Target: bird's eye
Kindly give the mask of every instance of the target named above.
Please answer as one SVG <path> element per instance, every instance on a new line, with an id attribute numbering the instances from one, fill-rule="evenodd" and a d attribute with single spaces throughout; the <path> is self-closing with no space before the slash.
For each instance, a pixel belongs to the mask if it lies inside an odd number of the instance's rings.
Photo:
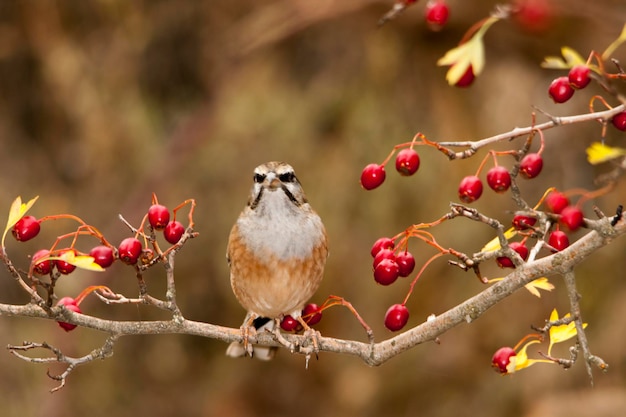
<path id="1" fill-rule="evenodd" d="M 294 173 L 292 172 L 285 172 L 287 173 L 280 174 L 279 177 L 280 181 L 286 183 L 294 182 L 296 178 Z"/>
<path id="2" fill-rule="evenodd" d="M 261 183 L 265 180 L 266 176 L 267 175 L 261 174 L 255 174 L 254 177 L 254 182 L 257 183 Z"/>

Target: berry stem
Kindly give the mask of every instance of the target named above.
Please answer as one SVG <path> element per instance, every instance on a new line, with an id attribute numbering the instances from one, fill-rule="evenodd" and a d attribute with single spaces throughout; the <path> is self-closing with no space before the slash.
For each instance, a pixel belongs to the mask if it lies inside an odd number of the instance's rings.
<path id="1" fill-rule="evenodd" d="M 533 208 L 533 210 L 537 210 L 543 203 L 546 198 L 551 192 L 556 191 L 556 188 L 554 187 L 549 187 L 544 193 L 538 202 Z"/>
<path id="2" fill-rule="evenodd" d="M 581 208 L 584 203 L 589 200 L 599 197 L 608 193 L 614 188 L 615 184 L 616 183 L 612 182 L 605 185 L 605 186 L 594 191 L 589 191 L 582 189 L 578 189 L 570 190 L 565 193 L 566 195 L 579 194 L 581 195 L 576 204 L 576 207 Z"/>
<path id="3" fill-rule="evenodd" d="M 541 155 L 544 149 L 545 145 L 545 141 L 543 131 L 540 129 L 534 130 L 539 134 L 540 142 L 540 146 L 538 151 L 537 152 L 538 155 Z"/>
<path id="4" fill-rule="evenodd" d="M 74 300 L 76 305 L 80 305 L 84 298 L 86 298 L 90 293 L 94 291 L 99 290 L 105 291 L 110 293 L 113 294 L 113 293 L 107 286 L 101 285 L 93 285 L 95 286 L 90 286 L 85 288 Z"/>
<path id="5" fill-rule="evenodd" d="M 487 161 L 491 155 L 491 152 L 489 152 L 483 159 L 480 164 L 475 174 L 476 177 L 479 177 L 480 173 L 484 167 Z M 494 159 L 495 161 L 495 157 L 494 155 Z"/>
<path id="6" fill-rule="evenodd" d="M 414 287 L 420 277 L 428 265 L 434 261 L 436 259 L 444 255 L 447 252 L 439 252 L 431 257 L 430 259 L 426 261 L 410 284 L 409 290 L 402 304 L 403 305 L 405 305 L 410 297 L 414 289 Z"/>
<path id="7" fill-rule="evenodd" d="M 173 217 L 172 221 L 176 221 L 176 215 L 178 210 L 187 205 L 190 204 L 190 207 L 188 215 L 188 227 L 193 229 L 194 226 L 193 215 L 196 206 L 196 202 L 195 199 L 187 199 L 172 210 L 173 213 Z"/>
<path id="8" fill-rule="evenodd" d="M 335 306 L 341 306 L 345 307 L 354 315 L 366 332 L 370 343 L 374 343 L 374 339 L 373 332 L 371 328 L 365 321 L 357 311 L 351 303 L 344 298 L 340 296 L 333 295 L 329 295 L 320 308 L 320 312 L 328 308 Z"/>
<path id="9" fill-rule="evenodd" d="M 543 341 L 543 335 L 541 334 L 536 333 L 533 333 L 526 335 L 514 346 L 513 350 L 517 352 L 520 347 L 528 340 L 532 338 L 536 338 L 540 341 Z"/>

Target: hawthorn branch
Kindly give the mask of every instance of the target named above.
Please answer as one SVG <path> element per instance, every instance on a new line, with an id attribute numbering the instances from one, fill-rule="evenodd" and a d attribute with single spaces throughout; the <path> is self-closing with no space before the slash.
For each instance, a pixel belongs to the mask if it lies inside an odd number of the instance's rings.
<path id="1" fill-rule="evenodd" d="M 395 336 L 384 341 L 372 343 L 327 337 L 319 337 L 319 350 L 349 355 L 358 357 L 371 366 L 377 366 L 409 349 L 429 341 L 433 341 L 446 332 L 463 323 L 470 323 L 484 314 L 487 310 L 530 282 L 540 277 L 566 274 L 597 250 L 610 244 L 618 237 L 626 233 L 626 224 L 621 220 L 613 228 L 592 230 L 561 252 L 519 266 L 505 278 L 465 301 L 443 313 Z M 0 315 L 45 318 L 69 323 L 98 330 L 109 334 L 113 341 L 119 337 L 133 335 L 184 334 L 210 338 L 229 343 L 234 341 L 243 342 L 240 328 L 232 328 L 180 318 L 167 321 L 112 321 L 75 313 L 63 308 L 53 307 L 49 312 L 34 304 L 18 305 L 0 304 Z M 273 334 L 264 332 L 249 336 L 249 343 L 282 347 Z M 284 334 L 285 339 L 296 346 L 306 346 L 305 336 L 290 334 Z M 601 220 L 609 224 L 609 218 Z M 597 359 L 591 355 L 592 363 Z M 579 335 L 584 334 L 579 329 Z"/>
<path id="2" fill-rule="evenodd" d="M 48 370 L 47 375 L 52 379 L 59 381 L 59 385 L 50 390 L 51 393 L 58 391 L 65 386 L 66 379 L 75 368 L 79 366 L 93 361 L 97 359 L 105 359 L 113 355 L 113 347 L 119 336 L 114 335 L 106 339 L 102 346 L 93 350 L 87 355 L 77 358 L 70 357 L 65 355 L 57 348 L 45 342 L 41 343 L 29 342 L 25 342 L 19 346 L 8 345 L 7 348 L 13 355 L 25 361 L 32 363 L 61 363 L 67 365 L 65 371 L 57 375 L 53 375 Z M 32 350 L 34 349 L 43 349 L 48 350 L 54 355 L 51 357 L 29 357 L 19 352 Z"/>
<path id="3" fill-rule="evenodd" d="M 604 371 L 608 370 L 608 365 L 599 357 L 592 354 L 588 342 L 584 328 L 581 313 L 579 301 L 581 297 L 576 288 L 576 278 L 573 270 L 569 270 L 563 275 L 566 286 L 570 304 L 571 314 L 573 317 L 576 328 L 578 341 L 583 354 L 586 369 L 592 385 L 593 385 L 593 381 L 592 364 Z"/>
<path id="4" fill-rule="evenodd" d="M 506 140 L 510 140 L 519 137 L 532 134 L 534 132 L 547 130 L 562 125 L 578 123 L 597 120 L 605 123 L 615 115 L 626 110 L 626 104 L 621 104 L 611 109 L 583 114 L 563 117 L 549 116 L 550 121 L 521 128 L 515 128 L 510 131 L 486 138 L 474 141 L 450 141 L 438 142 L 438 149 L 444 153 L 450 160 L 469 158 L 482 148 Z M 449 147 L 456 148 L 468 148 L 464 150 L 456 152 L 450 150 Z"/>

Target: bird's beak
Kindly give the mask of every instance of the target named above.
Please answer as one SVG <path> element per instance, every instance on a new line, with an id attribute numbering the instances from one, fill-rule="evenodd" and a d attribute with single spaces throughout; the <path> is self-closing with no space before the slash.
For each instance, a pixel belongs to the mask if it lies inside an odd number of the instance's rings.
<path id="1" fill-rule="evenodd" d="M 268 178 L 269 182 L 269 189 L 272 191 L 276 190 L 280 188 L 281 188 L 281 181 L 276 177 L 272 176 L 271 178 Z"/>

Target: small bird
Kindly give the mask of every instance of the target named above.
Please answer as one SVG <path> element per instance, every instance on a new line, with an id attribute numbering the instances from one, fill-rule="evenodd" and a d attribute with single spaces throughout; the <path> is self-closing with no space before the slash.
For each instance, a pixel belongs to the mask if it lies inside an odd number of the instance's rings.
<path id="1" fill-rule="evenodd" d="M 303 323 L 301 313 L 305 303 L 311 298 L 320 285 L 328 253 L 326 230 L 319 216 L 310 206 L 292 167 L 284 162 L 268 162 L 255 168 L 252 187 L 247 205 L 241 213 L 230 232 L 227 251 L 231 284 L 235 296 L 247 312 L 242 328 L 243 343 L 233 342 L 227 349 L 227 356 L 239 357 L 247 354 L 266 361 L 273 357 L 276 348 L 264 346 L 252 346 L 247 343 L 249 333 L 263 329 L 279 331 L 277 325 L 284 316 L 289 315 Z"/>

